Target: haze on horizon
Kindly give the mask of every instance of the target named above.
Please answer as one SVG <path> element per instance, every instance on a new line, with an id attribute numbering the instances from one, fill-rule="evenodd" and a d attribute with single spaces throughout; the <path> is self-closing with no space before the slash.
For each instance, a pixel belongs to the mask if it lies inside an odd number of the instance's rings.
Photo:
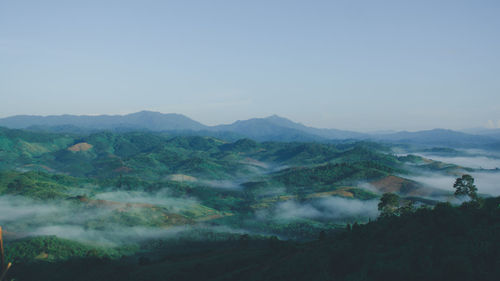
<path id="1" fill-rule="evenodd" d="M 276 114 L 310 126 L 364 131 L 387 130 L 416 130 L 438 128 L 461 129 L 475 127 L 500 127 L 500 16 L 500 2 L 494 1 L 304 1 L 96 1 L 26 1 L 0 1 L 0 117 L 22 114 L 36 115 L 81 114 L 123 114 L 146 110 L 182 114 L 208 125 L 230 123 L 239 120 Z"/>

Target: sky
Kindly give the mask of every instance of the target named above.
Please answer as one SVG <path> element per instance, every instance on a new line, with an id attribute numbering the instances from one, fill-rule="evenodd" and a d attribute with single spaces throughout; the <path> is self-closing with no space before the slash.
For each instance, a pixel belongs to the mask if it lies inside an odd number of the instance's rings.
<path id="1" fill-rule="evenodd" d="M 22 114 L 39 115 L 74 114 L 124 114 L 144 110 L 184 114 L 207 125 L 229 123 L 239 120 L 276 114 L 310 126 L 365 131 L 390 130 L 417 130 L 437 128 L 460 129 L 478 127 L 500 127 L 500 0 L 389 1 L 355 0 L 341 1 L 219 0 L 183 1 L 118 0 L 52 1 L 2 0 L 0 4 L 0 117 Z"/>

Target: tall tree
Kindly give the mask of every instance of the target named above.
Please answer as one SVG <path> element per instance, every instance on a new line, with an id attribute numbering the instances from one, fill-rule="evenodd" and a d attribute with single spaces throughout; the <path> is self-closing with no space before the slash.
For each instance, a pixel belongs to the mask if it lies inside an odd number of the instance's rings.
<path id="1" fill-rule="evenodd" d="M 398 195 L 393 193 L 384 193 L 382 196 L 378 205 L 378 209 L 381 213 L 382 216 L 388 216 L 397 215 L 400 202 L 400 199 Z"/>
<path id="2" fill-rule="evenodd" d="M 456 190 L 455 191 L 455 196 L 467 196 L 471 198 L 471 200 L 476 201 L 478 200 L 477 189 L 475 185 L 474 184 L 474 178 L 467 174 L 465 174 L 461 177 L 456 179 L 456 180 L 453 186 Z"/>

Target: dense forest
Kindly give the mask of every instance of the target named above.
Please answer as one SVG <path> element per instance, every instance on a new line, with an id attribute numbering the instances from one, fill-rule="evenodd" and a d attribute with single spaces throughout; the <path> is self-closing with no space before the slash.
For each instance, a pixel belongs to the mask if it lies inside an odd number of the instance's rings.
<path id="1" fill-rule="evenodd" d="M 499 262 L 500 200 L 484 192 L 479 182 L 476 191 L 472 175 L 497 175 L 498 169 L 475 168 L 431 159 L 426 153 L 437 153 L 441 157 L 463 157 L 471 152 L 442 147 L 424 147 L 350 140 L 327 143 L 305 142 L 259 142 L 249 139 L 230 140 L 211 136 L 190 136 L 159 132 L 123 132 L 55 133 L 0 128 L 0 223 L 2 227 L 6 262 L 13 262 L 5 280 L 343 280 L 496 280 Z M 445 186 L 428 182 L 426 178 L 446 178 Z"/>
<path id="2" fill-rule="evenodd" d="M 365 224 L 350 225 L 336 233 L 327 234 L 320 232 L 316 240 L 301 243 L 290 241 L 282 241 L 274 237 L 254 237 L 246 235 L 238 235 L 219 237 L 215 234 L 204 240 L 179 239 L 174 241 L 153 241 L 142 251 L 130 256 L 118 254 L 117 250 L 95 248 L 53 237 L 45 237 L 17 241 L 9 245 L 7 258 L 16 262 L 10 274 L 22 280 L 240 280 L 497 280 L 500 273 L 500 198 L 487 198 L 481 206 L 473 207 L 466 204 L 454 207 L 447 203 L 440 203 L 433 208 L 422 208 L 397 216 L 386 216 Z M 53 256 L 53 260 L 47 261 L 40 257 L 40 252 Z M 131 249 L 120 249 L 124 252 Z"/>

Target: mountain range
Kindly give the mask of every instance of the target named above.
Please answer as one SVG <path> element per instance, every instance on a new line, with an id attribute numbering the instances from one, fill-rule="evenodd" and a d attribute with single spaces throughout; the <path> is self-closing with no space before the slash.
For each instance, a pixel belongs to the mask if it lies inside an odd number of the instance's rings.
<path id="1" fill-rule="evenodd" d="M 106 130 L 116 130 L 121 131 L 144 130 L 156 132 L 170 132 L 182 134 L 196 134 L 232 138 L 249 138 L 259 141 L 320 141 L 324 142 L 349 139 L 362 140 L 373 140 L 385 142 L 424 145 L 462 147 L 482 147 L 500 149 L 500 140 L 497 136 L 497 132 L 483 131 L 476 133 L 467 133 L 443 129 L 437 129 L 414 132 L 361 133 L 347 130 L 329 129 L 322 129 L 307 126 L 276 115 L 263 118 L 254 118 L 246 120 L 239 120 L 231 124 L 211 126 L 205 125 L 181 114 L 165 113 L 142 111 L 125 115 L 98 115 L 94 116 L 82 115 L 54 115 L 50 116 L 18 115 L 0 119 L 0 125 L 8 128 L 66 132 L 78 132 Z"/>

